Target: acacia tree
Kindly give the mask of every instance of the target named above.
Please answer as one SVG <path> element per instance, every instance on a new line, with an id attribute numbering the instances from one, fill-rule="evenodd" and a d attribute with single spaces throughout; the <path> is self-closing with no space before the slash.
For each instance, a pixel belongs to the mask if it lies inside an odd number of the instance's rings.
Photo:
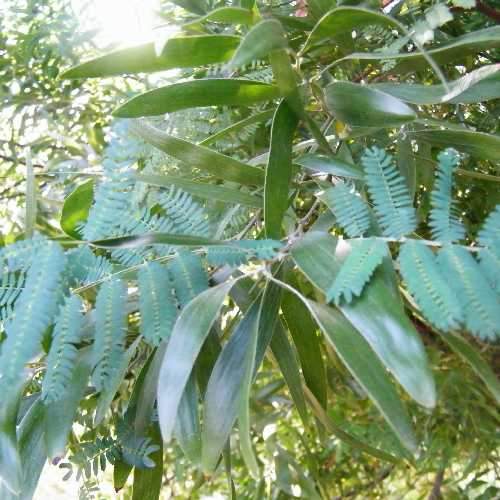
<path id="1" fill-rule="evenodd" d="M 387 497 L 392 491 L 464 498 L 499 494 L 492 477 L 497 471 L 499 382 L 494 370 L 500 332 L 499 284 L 500 212 L 497 187 L 500 144 L 495 116 L 500 95 L 498 52 L 500 33 L 495 10 L 464 0 L 442 3 L 400 0 L 384 6 L 322 1 L 278 5 L 245 1 L 238 4 L 178 1 L 182 14 L 165 5 L 164 18 L 181 26 L 181 35 L 92 58 L 63 72 L 57 85 L 78 87 L 87 78 L 98 90 L 104 78 L 134 75 L 129 88 L 141 91 L 117 106 L 98 163 L 72 178 L 74 190 L 65 198 L 57 228 L 33 209 L 46 199 L 28 174 L 25 232 L 14 232 L 0 252 L 2 267 L 0 380 L 5 400 L 0 414 L 0 497 L 31 498 L 46 458 L 82 480 L 82 497 L 97 497 L 99 472 L 111 463 L 116 491 L 131 483 L 133 499 L 159 498 L 161 494 L 194 499 L 202 491 L 221 491 L 232 497 L 277 498 Z M 147 81 L 148 73 L 159 73 L 153 89 Z"/>

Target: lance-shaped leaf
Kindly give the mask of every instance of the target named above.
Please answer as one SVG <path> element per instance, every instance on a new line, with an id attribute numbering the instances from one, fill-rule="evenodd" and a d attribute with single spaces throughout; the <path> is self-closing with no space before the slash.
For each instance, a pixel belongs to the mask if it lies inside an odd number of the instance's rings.
<path id="1" fill-rule="evenodd" d="M 387 82 L 374 84 L 370 84 L 371 87 L 382 91 L 409 103 L 421 105 L 425 105 L 438 104 L 444 102 L 448 102 L 452 104 L 456 104 L 460 103 L 465 104 L 488 101 L 500 97 L 500 64 L 495 64 L 482 67 L 465 75 L 459 79 L 448 83 L 451 91 L 448 95 L 442 84 L 431 85 L 417 84 L 391 83 Z"/>
<path id="2" fill-rule="evenodd" d="M 293 138 L 298 121 L 297 116 L 291 109 L 286 100 L 283 100 L 278 107 L 275 114 L 271 131 L 271 141 L 269 158 L 266 170 L 264 194 L 264 210 L 265 230 L 268 237 L 279 239 L 281 235 L 281 226 L 283 218 L 288 207 L 289 187 L 292 176 L 292 146 Z"/>
<path id="3" fill-rule="evenodd" d="M 207 472 L 211 472 L 215 467 L 242 405 L 242 399 L 248 396 L 249 385 L 253 379 L 253 369 L 255 361 L 261 302 L 257 300 L 252 305 L 243 318 L 222 351 L 213 369 L 206 391 L 204 403 L 204 426 L 202 436 L 202 465 Z"/>
<path id="4" fill-rule="evenodd" d="M 83 223 L 87 220 L 90 208 L 93 202 L 94 190 L 94 182 L 92 179 L 83 183 L 79 186 L 65 199 L 61 214 L 60 224 L 64 232 L 73 238 L 78 239 L 82 239 L 78 229 L 79 225 Z"/>
<path id="5" fill-rule="evenodd" d="M 206 199 L 221 201 L 227 203 L 239 204 L 252 207 L 262 208 L 262 197 L 235 189 L 219 185 L 193 181 L 187 178 L 170 175 L 144 174 L 137 174 L 137 180 L 152 185 L 169 188 L 173 185 L 195 196 Z"/>
<path id="6" fill-rule="evenodd" d="M 415 120 L 417 116 L 414 110 L 405 103 L 389 94 L 373 89 L 368 86 L 349 82 L 334 82 L 326 87 L 324 92 L 326 105 L 330 112 L 338 119 L 345 123 L 356 126 L 371 127 L 396 127 Z"/>
<path id="7" fill-rule="evenodd" d="M 497 376 L 487 363 L 481 356 L 477 350 L 461 335 L 454 333 L 449 333 L 441 337 L 461 358 L 471 366 L 474 371 L 483 381 L 490 392 L 494 397 L 497 403 L 500 404 L 500 382 Z"/>
<path id="8" fill-rule="evenodd" d="M 267 19 L 262 21 L 252 28 L 245 36 L 231 61 L 230 66 L 234 68 L 243 66 L 251 62 L 256 59 L 260 59 L 268 56 L 271 51 L 287 48 L 287 43 L 281 23 L 274 19 Z"/>
<path id="9" fill-rule="evenodd" d="M 212 106 L 249 106 L 259 102 L 272 100 L 280 96 L 280 91 L 276 86 L 261 82 L 239 79 L 211 78 L 213 79 L 203 79 L 178 83 L 162 87 L 137 95 L 114 110 L 113 115 L 118 117 L 127 118 L 160 115 L 190 108 Z"/>
<path id="10" fill-rule="evenodd" d="M 401 300 L 394 285 L 393 270 L 384 263 L 366 287 L 362 296 L 351 303 L 339 306 L 341 311 L 367 341 L 378 356 L 398 381 L 415 400 L 426 407 L 434 407 L 436 399 L 434 381 L 421 340 L 413 325 L 405 314 Z M 292 247 L 292 256 L 297 265 L 313 284 L 325 293 L 335 278 L 340 265 L 348 254 L 349 245 L 341 245 L 337 251 L 336 239 L 327 233 L 310 232 Z"/>
<path id="11" fill-rule="evenodd" d="M 246 8 L 231 6 L 226 7 L 221 7 L 213 10 L 204 16 L 200 17 L 182 25 L 184 30 L 198 30 L 202 28 L 202 24 L 206 22 L 212 22 L 228 24 L 237 24 L 250 25 L 254 23 L 257 17 L 255 12 Z"/>
<path id="12" fill-rule="evenodd" d="M 160 150 L 177 159 L 217 177 L 242 184 L 262 185 L 264 180 L 264 172 L 259 168 L 250 166 L 229 156 L 224 155 L 206 147 L 197 145 L 185 140 L 173 137 L 143 122 L 132 127 L 131 130 L 145 141 Z"/>
<path id="13" fill-rule="evenodd" d="M 434 145 L 442 147 L 453 147 L 459 151 L 464 152 L 476 157 L 494 161 L 500 161 L 500 136 L 471 130 L 440 130 L 425 130 L 409 134 L 413 137 L 422 141 L 428 142 Z"/>
<path id="14" fill-rule="evenodd" d="M 308 39 L 304 47 L 304 51 L 308 50 L 316 43 L 324 39 L 333 40 L 336 44 L 352 46 L 352 31 L 361 29 L 366 26 L 380 26 L 392 29 L 399 29 L 399 23 L 390 17 L 382 13 L 364 8 L 356 7 L 342 6 L 334 9 L 328 12 L 319 20 L 310 34 Z"/>
<path id="15" fill-rule="evenodd" d="M 426 51 L 427 55 L 438 63 L 449 63 L 456 60 L 464 58 L 471 54 L 476 54 L 484 50 L 489 50 L 500 46 L 500 26 L 495 26 L 466 34 L 438 47 Z M 372 63 L 383 60 L 396 60 L 396 65 L 389 71 L 392 73 L 404 74 L 410 71 L 414 72 L 427 66 L 429 62 L 420 51 L 416 51 L 409 53 L 401 52 L 389 53 L 385 51 L 377 52 L 359 52 L 351 54 L 336 62 L 347 60 L 358 60 L 368 63 Z"/>
<path id="16" fill-rule="evenodd" d="M 227 294 L 234 282 L 227 282 L 207 290 L 200 294 L 183 309 L 175 325 L 162 362 L 159 376 L 157 397 L 159 420 L 163 438 L 165 442 L 169 442 L 174 428 L 180 401 L 197 357 L 204 342 L 221 308 Z"/>
<path id="17" fill-rule="evenodd" d="M 154 42 L 115 51 L 88 61 L 69 69 L 62 74 L 62 78 L 76 79 L 81 78 L 103 77 L 137 73 L 148 73 L 176 68 L 188 68 L 223 62 L 231 58 L 240 41 L 240 37 L 229 35 L 202 35 L 198 36 L 181 36 L 169 39 L 166 43 L 160 55 L 156 54 Z"/>
<path id="18" fill-rule="evenodd" d="M 363 337 L 341 313 L 334 309 L 310 300 L 304 299 L 306 305 L 327 339 L 351 373 L 383 415 L 389 425 L 406 449 L 413 453 L 416 451 L 417 446 L 410 419 L 395 389 L 390 380 L 384 367 Z"/>
<path id="19" fill-rule="evenodd" d="M 295 159 L 293 162 L 313 172 L 329 174 L 339 177 L 344 177 L 359 180 L 363 180 L 363 173 L 361 168 L 356 165 L 348 163 L 343 160 L 336 157 L 316 154 L 305 154 Z"/>

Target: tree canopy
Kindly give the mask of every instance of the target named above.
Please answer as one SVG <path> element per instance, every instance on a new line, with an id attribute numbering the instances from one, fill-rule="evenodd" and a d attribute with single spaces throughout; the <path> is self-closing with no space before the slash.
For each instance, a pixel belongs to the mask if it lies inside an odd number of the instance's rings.
<path id="1" fill-rule="evenodd" d="M 0 249 L 0 499 L 32 499 L 44 467 L 51 467 L 62 480 L 77 478 L 82 499 L 107 498 L 99 487 L 109 480 L 121 499 L 200 498 L 213 493 L 228 498 L 451 498 L 496 499 L 500 493 L 500 205 L 498 184 L 500 180 L 500 11 L 488 0 L 307 0 L 280 2 L 192 0 L 161 1 L 159 26 L 147 44 L 101 50 L 94 44 L 95 31 L 83 31 L 69 0 L 6 1 L 0 37 L 0 150 L 2 239 Z"/>

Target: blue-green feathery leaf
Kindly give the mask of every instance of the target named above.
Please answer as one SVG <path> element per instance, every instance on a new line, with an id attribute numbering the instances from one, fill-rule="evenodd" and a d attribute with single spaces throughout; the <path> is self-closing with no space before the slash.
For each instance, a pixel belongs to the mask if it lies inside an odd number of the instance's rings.
<path id="1" fill-rule="evenodd" d="M 134 177 L 132 173 L 119 171 L 117 172 L 108 172 L 107 178 L 96 188 L 94 203 L 90 209 L 87 221 L 84 224 L 82 230 L 83 237 L 87 240 L 101 239 L 113 234 L 123 220 L 123 214 L 128 210 L 131 196 L 131 190 L 134 184 Z"/>
<path id="2" fill-rule="evenodd" d="M 500 242 L 496 247 L 488 248 L 482 248 L 478 253 L 480 269 L 488 281 L 493 290 L 500 294 Z"/>
<path id="3" fill-rule="evenodd" d="M 483 246 L 490 248 L 494 248 L 499 246 L 500 242 L 500 204 L 495 207 L 495 208 L 489 215 L 483 225 L 478 235 L 478 242 Z"/>
<path id="4" fill-rule="evenodd" d="M 382 240 L 374 238 L 365 238 L 367 239 L 348 240 L 351 247 L 351 251 L 342 265 L 331 286 L 328 290 L 326 296 L 328 302 L 333 301 L 338 305 L 343 297 L 348 304 L 356 296 L 360 295 L 366 283 L 368 282 L 375 270 L 381 263 L 384 257 L 388 255 L 388 249 L 386 243 Z"/>
<path id="5" fill-rule="evenodd" d="M 500 304 L 496 295 L 489 285 L 478 264 L 469 252 L 463 247 L 456 245 L 447 245 L 441 249 L 438 255 L 438 264 L 450 286 L 454 289 L 463 310 L 466 328 L 472 333 L 483 339 L 494 340 L 500 336 Z"/>
<path id="6" fill-rule="evenodd" d="M 105 389 L 115 370 L 119 368 L 121 358 L 124 352 L 124 345 L 126 329 L 126 285 L 121 281 L 116 279 L 104 283 L 97 294 L 95 310 L 95 339 L 93 349 L 95 367 L 92 379 L 97 390 Z"/>
<path id="7" fill-rule="evenodd" d="M 61 276 L 65 265 L 65 256 L 60 246 L 52 242 L 48 242 L 37 254 L 36 264 L 31 266 L 27 274 L 23 290 L 18 298 L 12 315 L 4 326 L 7 336 L 6 340 L 1 344 L 0 373 L 3 377 L 2 383 L 5 387 L 17 381 L 22 372 L 24 365 L 38 352 L 43 334 L 50 324 L 56 312 L 60 291 Z"/>
<path id="8" fill-rule="evenodd" d="M 436 327 L 446 331 L 458 327 L 463 318 L 461 306 L 454 292 L 449 286 L 446 280 L 441 273 L 434 254 L 427 246 L 414 240 L 409 240 L 400 247 L 399 259 L 400 271 L 409 290 L 426 318 Z"/>
<path id="9" fill-rule="evenodd" d="M 398 171 L 391 156 L 384 151 L 376 147 L 365 149 L 362 159 L 365 175 L 365 179 L 369 193 L 374 204 L 375 211 L 384 236 L 398 238 L 414 231 L 416 227 L 416 216 L 405 180 Z"/>
<path id="10" fill-rule="evenodd" d="M 263 260 L 269 260 L 275 258 L 279 249 L 282 247 L 282 243 L 276 240 L 266 239 L 261 240 L 245 240 L 235 241 L 231 244 L 226 246 L 213 246 L 208 248 L 207 253 L 207 260 L 211 265 L 218 266 L 226 265 L 237 266 L 247 263 L 250 259 L 255 258 Z"/>
<path id="11" fill-rule="evenodd" d="M 500 293 L 500 205 L 497 205 L 487 218 L 480 231 L 477 239 L 480 245 L 486 247 L 480 250 L 478 255 L 480 262 L 480 266 L 485 276 L 493 289 Z"/>
<path id="12" fill-rule="evenodd" d="M 12 315 L 15 303 L 24 287 L 25 274 L 21 272 L 14 273 L 5 271 L 0 281 L 0 321 L 5 322 Z"/>
<path id="13" fill-rule="evenodd" d="M 429 224 L 431 228 L 432 237 L 438 241 L 447 242 L 453 242 L 463 239 L 465 235 L 465 230 L 458 217 L 456 205 L 452 199 L 452 180 L 453 172 L 459 161 L 458 153 L 452 149 L 447 149 L 439 154 L 438 159 L 438 164 L 435 185 L 431 195 L 431 202 L 432 208 L 430 214 L 430 220 Z"/>
<path id="14" fill-rule="evenodd" d="M 47 245 L 48 241 L 46 238 L 40 235 L 34 235 L 32 239 L 20 240 L 10 244 L 0 249 L 0 269 L 7 267 L 9 271 L 26 271 L 30 266 L 34 257 L 41 249 Z"/>
<path id="15" fill-rule="evenodd" d="M 141 268 L 138 273 L 138 280 L 140 296 L 141 332 L 147 342 L 156 347 L 160 342 L 169 338 L 177 316 L 178 312 L 173 290 L 170 280 L 168 271 L 166 267 L 156 262 L 151 262 Z"/>
<path id="16" fill-rule="evenodd" d="M 176 257 L 170 264 L 169 268 L 173 281 L 174 288 L 181 308 L 186 305 L 199 294 L 208 288 L 208 278 L 200 256 L 189 251 L 181 250 Z"/>
<path id="17" fill-rule="evenodd" d="M 112 274 L 113 268 L 112 263 L 105 257 L 101 255 L 96 256 L 88 246 L 81 246 L 81 247 L 70 251 L 66 253 L 67 257 L 67 274 L 71 282 L 80 285 L 85 285 L 96 282 Z"/>
<path id="18" fill-rule="evenodd" d="M 369 209 L 367 205 L 356 192 L 344 183 L 339 181 L 333 188 L 326 189 L 319 197 L 324 201 L 334 214 L 339 224 L 350 238 L 363 236 L 370 227 L 370 218 Z"/>
<path id="19" fill-rule="evenodd" d="M 66 298 L 65 302 L 61 307 L 55 325 L 52 337 L 52 344 L 47 359 L 47 370 L 42 385 L 42 397 L 45 403 L 48 404 L 55 402 L 65 396 L 75 367 L 78 356 L 78 350 L 76 345 L 80 340 L 83 323 L 82 302 L 78 296 L 74 295 Z"/>
<path id="20" fill-rule="evenodd" d="M 210 232 L 210 228 L 205 211 L 201 205 L 194 201 L 191 195 L 183 191 L 179 188 L 173 186 L 165 193 L 158 194 L 158 202 L 165 212 L 165 216 L 173 221 L 176 230 L 172 232 L 183 234 L 187 234 L 199 236 L 208 236 Z"/>

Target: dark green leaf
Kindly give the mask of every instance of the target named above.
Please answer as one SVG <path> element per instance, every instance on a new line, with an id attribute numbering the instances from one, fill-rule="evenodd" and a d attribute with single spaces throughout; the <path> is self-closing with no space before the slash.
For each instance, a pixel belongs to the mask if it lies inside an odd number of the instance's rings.
<path id="1" fill-rule="evenodd" d="M 305 380 L 307 385 L 322 407 L 326 407 L 327 395 L 326 376 L 326 372 L 321 352 L 319 338 L 316 333 L 317 327 L 312 319 L 308 310 L 300 300 L 293 293 L 287 292 L 282 295 L 281 307 L 286 324 L 296 346 Z"/>
<path id="2" fill-rule="evenodd" d="M 398 381 L 415 400 L 426 407 L 434 407 L 436 398 L 434 383 L 425 352 L 418 334 L 404 312 L 400 298 L 394 295 L 394 285 L 390 286 L 386 281 L 390 279 L 382 269 L 368 285 L 361 296 L 350 304 L 342 305 L 340 309 L 344 315 L 359 332 Z M 333 281 L 343 261 L 351 250 L 346 242 L 337 248 L 336 239 L 326 233 L 310 233 L 292 247 L 292 255 L 297 265 L 313 284 L 325 293 Z"/>
<path id="3" fill-rule="evenodd" d="M 326 105 L 336 118 L 351 125 L 369 127 L 396 127 L 414 120 L 418 117 L 412 109 L 402 101 L 388 94 L 364 85 L 347 82 L 334 82 L 326 87 L 324 92 Z"/>
<path id="4" fill-rule="evenodd" d="M 414 454 L 417 447 L 410 419 L 394 387 L 388 377 L 386 370 L 363 337 L 340 312 L 330 307 L 304 299 L 305 303 L 330 343 L 353 376 L 373 401 L 405 448 Z"/>
<path id="5" fill-rule="evenodd" d="M 232 6 L 228 7 L 221 7 L 216 9 L 201 17 L 187 23 L 183 24 L 183 29 L 200 29 L 203 22 L 211 22 L 231 24 L 237 24 L 250 25 L 254 23 L 256 19 L 256 14 L 252 11 L 245 8 Z"/>
<path id="6" fill-rule="evenodd" d="M 231 157 L 227 156 L 205 147 L 197 145 L 187 141 L 170 136 L 143 122 L 131 128 L 134 133 L 150 144 L 171 156 L 190 165 L 222 179 L 236 182 L 242 184 L 258 185 L 263 185 L 264 181 L 264 172 L 259 168 L 250 166 Z"/>
<path id="7" fill-rule="evenodd" d="M 310 35 L 305 45 L 304 50 L 309 50 L 315 43 L 327 38 L 334 41 L 338 44 L 345 44 L 352 45 L 352 38 L 351 34 L 353 30 L 357 31 L 366 26 L 379 26 L 398 29 L 399 25 L 394 19 L 382 13 L 359 7 L 350 7 L 346 6 L 336 8 L 327 13 L 318 21 Z"/>
<path id="8" fill-rule="evenodd" d="M 260 301 L 256 300 L 248 310 L 222 351 L 213 369 L 206 391 L 204 403 L 204 426 L 202 436 L 202 464 L 205 471 L 211 472 L 216 466 L 223 448 L 229 436 L 240 409 L 245 391 L 244 383 L 251 384 L 252 377 L 246 376 L 248 365 L 254 366 L 255 354 L 260 312 Z"/>
<path id="9" fill-rule="evenodd" d="M 200 294 L 185 307 L 178 318 L 172 333 L 163 359 L 159 377 L 157 398 L 160 427 L 164 441 L 169 442 L 173 431 L 181 398 L 199 352 L 222 306 L 223 302 L 233 283 L 227 282 L 209 289 Z"/>
<path id="10" fill-rule="evenodd" d="M 433 85 L 394 83 L 387 83 L 371 84 L 370 87 L 380 90 L 402 100 L 410 103 L 422 105 L 431 104 L 439 104 L 443 102 L 448 102 L 453 104 L 462 103 L 471 103 L 482 102 L 500 97 L 500 64 L 485 66 L 471 72 L 457 80 L 449 83 L 451 93 L 447 94 L 442 84 Z"/>
<path id="11" fill-rule="evenodd" d="M 134 73 L 147 73 L 177 68 L 188 68 L 227 61 L 231 58 L 240 41 L 240 37 L 228 35 L 201 35 L 177 37 L 169 39 L 160 55 L 156 55 L 154 43 L 149 43 L 130 48 L 119 50 L 83 63 L 64 72 L 60 77 L 70 79 L 83 78 L 102 77 Z"/>
<path id="12" fill-rule="evenodd" d="M 464 58 L 471 54 L 476 54 L 484 50 L 489 50 L 500 46 L 500 26 L 495 26 L 466 34 L 436 48 L 432 49 L 426 51 L 429 57 L 433 59 L 436 63 L 449 63 L 456 60 Z M 389 53 L 385 51 L 378 52 L 363 52 L 353 53 L 336 62 L 354 59 L 363 61 L 366 63 L 375 62 L 383 60 L 396 60 L 396 66 L 389 71 L 392 73 L 404 74 L 408 72 L 414 72 L 427 66 L 428 62 L 422 53 L 418 51 L 407 53 Z"/>
<path id="13" fill-rule="evenodd" d="M 298 412 L 305 426 L 309 426 L 309 418 L 305 399 L 302 387 L 302 379 L 299 364 L 297 360 L 296 355 L 289 341 L 281 322 L 276 324 L 271 343 L 271 349 L 286 382 Z"/>
<path id="14" fill-rule="evenodd" d="M 113 112 L 114 116 L 125 118 L 134 118 L 146 116 L 160 115 L 190 108 L 212 106 L 249 106 L 259 102 L 272 100 L 280 96 L 280 91 L 276 86 L 257 81 L 217 78 L 210 78 L 178 83 L 158 88 L 136 96 L 124 103 Z"/>
<path id="15" fill-rule="evenodd" d="M 287 42 L 280 22 L 274 19 L 267 19 L 260 22 L 249 31 L 241 42 L 230 64 L 234 68 L 243 66 L 251 62 L 256 59 L 261 59 L 268 56 L 271 51 L 287 48 Z"/>
<path id="16" fill-rule="evenodd" d="M 211 200 L 216 200 L 228 203 L 239 204 L 252 207 L 262 208 L 262 197 L 238 190 L 218 185 L 194 181 L 184 177 L 179 177 L 171 175 L 137 174 L 137 180 L 149 184 L 167 188 L 174 185 L 191 194 L 198 197 Z"/>
<path id="17" fill-rule="evenodd" d="M 88 214 L 93 201 L 94 189 L 94 182 L 92 179 L 83 183 L 79 186 L 65 199 L 61 215 L 60 224 L 64 232 L 73 238 L 80 240 L 81 236 L 78 230 L 78 226 L 87 220 Z"/>
<path id="18" fill-rule="evenodd" d="M 470 154 L 475 157 L 487 159 L 493 161 L 500 161 L 500 135 L 488 134 L 465 129 L 463 130 L 433 130 L 419 131 L 411 134 L 413 137 L 423 141 L 427 141 L 434 145 L 441 147 L 448 147 L 452 146 L 458 150 Z"/>
<path id="19" fill-rule="evenodd" d="M 497 403 L 500 404 L 500 382 L 494 372 L 486 362 L 474 348 L 469 343 L 463 336 L 453 333 L 446 334 L 443 334 L 441 338 L 465 361 L 471 366 L 474 371 L 483 381 L 490 392 L 494 397 Z"/>
<path id="20" fill-rule="evenodd" d="M 162 489 L 163 467 L 163 444 L 160 431 L 158 426 L 154 425 L 149 437 L 153 438 L 150 444 L 158 446 L 157 450 L 151 453 L 150 457 L 154 462 L 156 466 L 149 468 L 134 468 L 133 491 L 132 500 L 158 500 Z"/>
<path id="21" fill-rule="evenodd" d="M 293 138 L 298 121 L 296 115 L 290 108 L 286 100 L 283 100 L 277 109 L 273 120 L 269 158 L 266 170 L 264 196 L 264 215 L 266 235 L 271 238 L 279 239 L 281 235 L 281 226 L 283 218 L 288 207 L 289 187 L 292 176 L 292 146 Z"/>
<path id="22" fill-rule="evenodd" d="M 364 179 L 362 169 L 356 165 L 348 163 L 336 157 L 316 154 L 305 154 L 294 160 L 294 163 L 314 172 L 329 174 L 340 177 L 345 177 L 360 180 Z"/>

